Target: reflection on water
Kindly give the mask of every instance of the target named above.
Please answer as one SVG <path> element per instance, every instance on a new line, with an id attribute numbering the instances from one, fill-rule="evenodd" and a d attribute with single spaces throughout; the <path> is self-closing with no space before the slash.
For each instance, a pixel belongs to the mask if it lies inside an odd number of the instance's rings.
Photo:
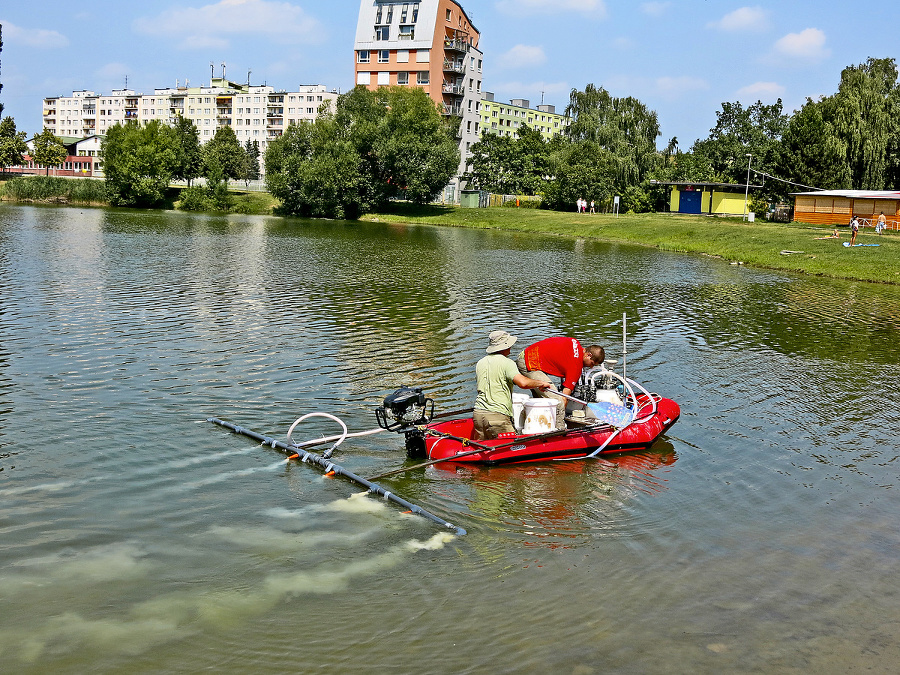
<path id="1" fill-rule="evenodd" d="M 639 248 L 487 231 L 93 209 L 24 208 L 0 205 L 0 574 L 0 658 L 17 672 L 228 671 L 241 672 L 348 672 L 376 664 L 402 672 L 801 672 L 890 671 L 900 654 L 891 626 L 900 618 L 890 593 L 896 574 L 897 360 L 895 349 L 900 299 L 894 288 L 789 276 Z M 621 314 L 629 314 L 627 374 L 682 405 L 682 419 L 648 452 L 581 461 L 498 467 L 436 465 L 383 480 L 385 487 L 468 529 L 469 536 L 451 539 L 427 521 L 355 492 L 358 488 L 204 422 L 213 415 L 282 439 L 294 419 L 313 411 L 336 413 L 355 431 L 375 427 L 373 407 L 400 384 L 422 386 L 443 411 L 471 406 L 475 366 L 491 329 L 504 328 L 519 336 L 519 345 L 559 333 L 606 345 L 609 356 L 622 359 Z M 335 459 L 356 473 L 370 476 L 405 464 L 402 437 L 385 433 L 344 442 Z M 309 436 L 335 430 L 310 423 Z"/>

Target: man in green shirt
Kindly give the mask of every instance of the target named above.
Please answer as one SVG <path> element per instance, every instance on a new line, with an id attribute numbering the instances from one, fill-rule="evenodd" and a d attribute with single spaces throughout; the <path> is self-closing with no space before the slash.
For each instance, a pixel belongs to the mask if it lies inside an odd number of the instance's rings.
<path id="1" fill-rule="evenodd" d="M 512 388 L 513 384 L 523 389 L 534 389 L 545 390 L 551 387 L 550 383 L 532 379 L 520 373 L 515 363 L 508 358 L 512 347 L 518 339 L 502 329 L 490 333 L 486 356 L 476 363 L 477 393 L 473 416 L 474 426 L 473 440 L 489 440 L 497 438 L 501 433 L 516 433 L 512 420 Z"/>

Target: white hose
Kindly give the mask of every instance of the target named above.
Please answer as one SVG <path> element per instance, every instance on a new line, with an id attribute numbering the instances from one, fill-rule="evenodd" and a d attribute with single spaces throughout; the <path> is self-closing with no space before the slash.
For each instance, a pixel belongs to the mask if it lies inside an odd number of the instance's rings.
<path id="1" fill-rule="evenodd" d="M 342 434 L 314 439 L 293 444 L 297 447 L 301 448 L 313 445 L 325 443 L 339 439 L 343 436 L 346 438 L 353 438 L 371 435 L 373 435 L 385 430 L 381 428 L 376 428 L 364 431 Z"/>
<path id="2" fill-rule="evenodd" d="M 314 417 L 322 417 L 333 420 L 339 424 L 343 430 L 342 434 L 334 438 L 338 439 L 336 443 L 327 451 L 322 455 L 327 459 L 333 452 L 348 436 L 348 430 L 345 423 L 336 416 L 326 413 L 309 413 L 297 419 L 291 426 L 288 431 L 287 436 L 288 443 L 293 446 L 298 447 L 309 444 L 313 441 L 309 441 L 299 445 L 292 440 L 292 433 L 299 424 L 305 420 Z M 321 442 L 331 440 L 331 438 L 327 439 L 323 438 L 314 442 Z"/>

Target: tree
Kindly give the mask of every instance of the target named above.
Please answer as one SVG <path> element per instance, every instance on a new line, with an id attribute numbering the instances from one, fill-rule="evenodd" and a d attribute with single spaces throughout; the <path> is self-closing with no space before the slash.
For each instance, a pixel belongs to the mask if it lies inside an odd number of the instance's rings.
<path id="1" fill-rule="evenodd" d="M 116 124 L 108 130 L 102 149 L 107 189 L 111 204 L 125 206 L 157 206 L 164 202 L 165 194 L 177 163 L 178 145 L 174 128 L 152 119 L 144 126 L 128 123 L 124 125 Z"/>
<path id="2" fill-rule="evenodd" d="M 613 167 L 616 191 L 625 191 L 628 187 L 639 185 L 658 164 L 660 159 L 656 146 L 656 140 L 660 133 L 657 113 L 634 97 L 614 98 L 603 88 L 588 83 L 584 91 L 572 90 L 569 103 L 566 108 L 566 115 L 573 119 L 566 131 L 567 137 L 574 141 L 590 141 L 607 153 L 604 160 Z"/>
<path id="3" fill-rule="evenodd" d="M 851 171 L 846 159 L 847 155 L 846 143 L 839 137 L 831 120 L 834 101 L 823 98 L 818 101 L 807 100 L 803 107 L 792 116 L 783 136 L 777 176 L 797 184 L 789 187 L 794 190 L 806 188 L 834 189 L 849 189 L 852 183 Z"/>
<path id="4" fill-rule="evenodd" d="M 246 170 L 246 154 L 239 142 L 233 129 L 228 126 L 217 128 L 213 138 L 202 147 L 203 154 L 204 174 L 209 179 L 217 178 L 226 180 L 230 179 L 237 180 L 242 178 Z"/>
<path id="5" fill-rule="evenodd" d="M 747 179 L 748 162 L 757 170 L 772 174 L 777 170 L 782 137 L 788 126 L 788 117 L 784 113 L 780 98 L 775 104 L 767 105 L 759 101 L 745 109 L 740 102 L 722 103 L 722 110 L 716 113 L 717 123 L 707 139 L 695 142 L 691 150 L 698 160 L 707 162 L 712 173 L 725 183 L 744 184 Z M 766 188 L 770 194 L 784 194 L 784 184 L 770 183 Z"/>
<path id="6" fill-rule="evenodd" d="M 331 115 L 318 117 L 314 122 L 303 122 L 288 127 L 284 134 L 270 143 L 265 155 L 267 190 L 282 202 L 281 209 L 284 213 L 308 217 L 355 218 L 372 208 L 373 200 L 362 172 L 362 163 L 356 149 Z"/>
<path id="7" fill-rule="evenodd" d="M 24 156 L 28 151 L 28 147 L 25 140 L 26 132 L 17 132 L 14 118 L 10 117 L 5 117 L 0 122 L 0 168 L 21 165 L 24 160 Z"/>
<path id="8" fill-rule="evenodd" d="M 518 194 L 518 177 L 516 173 L 517 157 L 516 139 L 510 136 L 504 136 L 494 133 L 485 133 L 482 138 L 471 146 L 465 177 L 467 184 L 476 189 L 502 194 Z"/>
<path id="9" fill-rule="evenodd" d="M 560 146 L 552 157 L 551 162 L 554 177 L 547 186 L 545 196 L 546 205 L 557 210 L 574 210 L 576 201 L 580 198 L 592 201 L 603 202 L 611 198 L 616 190 L 615 181 L 617 162 L 610 152 L 600 147 L 594 140 L 583 140 Z"/>
<path id="10" fill-rule="evenodd" d="M 338 98 L 336 110 L 322 109 L 314 122 L 290 126 L 281 137 L 270 143 L 265 156 L 266 180 L 269 191 L 282 201 L 283 212 L 297 215 L 342 218 L 354 218 L 394 198 L 404 197 L 417 203 L 428 201 L 447 184 L 458 166 L 459 155 L 456 143 L 443 122 L 435 104 L 422 90 L 393 87 L 370 91 L 361 86 L 356 88 Z"/>
<path id="11" fill-rule="evenodd" d="M 898 84 L 898 70 L 894 59 L 877 59 L 869 58 L 866 63 L 845 68 L 842 72 L 838 91 L 833 98 L 833 108 L 829 111 L 835 134 L 844 145 L 846 161 L 850 172 L 852 188 L 877 190 L 896 186 L 900 177 L 900 88 Z"/>
<path id="12" fill-rule="evenodd" d="M 200 141 L 199 132 L 192 120 L 179 115 L 174 128 L 176 144 L 176 158 L 172 177 L 177 180 L 186 180 L 189 187 L 193 180 L 203 174 L 203 159 Z"/>
<path id="13" fill-rule="evenodd" d="M 33 142 L 34 150 L 32 158 L 37 164 L 45 165 L 48 176 L 50 166 L 59 166 L 65 159 L 68 155 L 68 151 L 50 129 L 45 128 L 41 133 L 34 137 Z"/>
<path id="14" fill-rule="evenodd" d="M 248 139 L 244 148 L 246 155 L 246 168 L 244 179 L 247 182 L 260 179 L 260 153 L 258 141 Z"/>
<path id="15" fill-rule="evenodd" d="M 369 111 L 376 116 L 367 121 L 374 124 L 376 132 L 372 138 L 371 151 L 376 159 L 374 176 L 375 184 L 382 191 L 381 200 L 402 197 L 419 204 L 429 202 L 449 181 L 459 166 L 459 153 L 457 143 L 448 132 L 433 100 L 421 88 L 389 87 L 372 92 L 359 86 L 349 93 L 347 97 L 375 95 Z"/>
<path id="16" fill-rule="evenodd" d="M 504 194 L 523 194 L 532 195 L 543 191 L 547 177 L 550 172 L 550 146 L 538 131 L 524 125 L 519 127 L 515 137 L 488 133 L 471 147 L 471 156 L 468 162 L 469 169 L 465 177 L 469 184 L 478 189 Z"/>

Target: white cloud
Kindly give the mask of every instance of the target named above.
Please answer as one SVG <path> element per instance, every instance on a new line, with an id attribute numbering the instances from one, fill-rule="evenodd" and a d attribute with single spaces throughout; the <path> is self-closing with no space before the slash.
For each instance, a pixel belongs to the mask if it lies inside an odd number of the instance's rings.
<path id="1" fill-rule="evenodd" d="M 726 15 L 721 19 L 717 21 L 707 23 L 706 27 L 728 32 L 757 31 L 766 29 L 769 24 L 767 11 L 758 6 L 752 7 L 742 7 Z"/>
<path id="2" fill-rule="evenodd" d="M 563 13 L 574 12 L 602 17 L 606 17 L 606 6 L 604 0 L 500 0 L 495 6 L 502 12 L 515 15 L 528 14 L 553 14 L 558 15 Z"/>
<path id="3" fill-rule="evenodd" d="M 507 69 L 533 67 L 540 65 L 546 62 L 546 56 L 542 47 L 538 46 L 531 46 L 518 44 L 498 58 L 498 67 Z"/>
<path id="4" fill-rule="evenodd" d="M 9 44 L 19 44 L 30 48 L 45 49 L 61 48 L 69 46 L 70 42 L 68 38 L 56 31 L 52 30 L 23 28 L 4 20 L 0 19 L 0 23 L 3 27 L 3 38 Z"/>
<path id="5" fill-rule="evenodd" d="M 644 2 L 640 7 L 640 10 L 645 14 L 657 18 L 663 16 L 673 4 L 672 2 L 658 1 Z"/>
<path id="6" fill-rule="evenodd" d="M 773 102 L 784 95 L 786 88 L 774 82 L 757 82 L 739 89 L 737 93 L 739 99 L 747 100 L 748 99 L 755 99 L 767 102 Z"/>
<path id="7" fill-rule="evenodd" d="M 160 37 L 171 37 L 179 39 L 183 48 L 221 48 L 227 46 L 229 38 L 251 34 L 284 43 L 307 42 L 320 42 L 322 27 L 320 23 L 295 4 L 270 0 L 221 0 L 217 3 L 195 8 L 188 7 L 167 10 L 156 16 L 139 19 L 134 22 L 135 29 L 139 32 Z"/>
<path id="8" fill-rule="evenodd" d="M 778 40 L 774 46 L 775 54 L 784 57 L 806 61 L 817 61 L 828 57 L 832 52 L 825 46 L 826 36 L 824 32 L 815 28 L 808 28 L 798 33 L 791 33 Z"/>

